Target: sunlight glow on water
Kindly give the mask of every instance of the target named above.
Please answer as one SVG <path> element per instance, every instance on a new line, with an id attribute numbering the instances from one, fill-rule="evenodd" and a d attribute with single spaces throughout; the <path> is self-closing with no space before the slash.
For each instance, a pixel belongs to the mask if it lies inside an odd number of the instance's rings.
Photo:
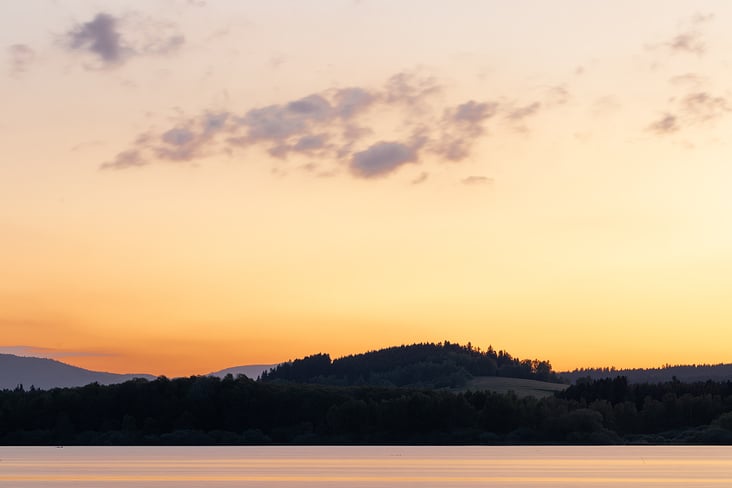
<path id="1" fill-rule="evenodd" d="M 23 488 L 65 486 L 163 487 L 248 486 L 287 487 L 339 486 L 370 487 L 413 486 L 418 484 L 422 488 L 453 486 L 466 487 L 484 486 L 513 488 L 534 486 L 551 487 L 647 487 L 680 486 L 691 487 L 732 486 L 732 447 L 617 447 L 518 447 L 399 447 L 66 447 L 62 449 L 49 447 L 0 447 L 0 485 Z"/>

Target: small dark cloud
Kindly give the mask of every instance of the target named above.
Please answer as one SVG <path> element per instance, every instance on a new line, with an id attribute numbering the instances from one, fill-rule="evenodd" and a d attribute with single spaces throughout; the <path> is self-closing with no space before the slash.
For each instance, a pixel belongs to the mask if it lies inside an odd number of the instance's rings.
<path id="1" fill-rule="evenodd" d="M 417 178 L 413 179 L 410 183 L 413 185 L 418 185 L 424 183 L 429 177 L 429 173 L 427 172 L 422 172 Z"/>
<path id="2" fill-rule="evenodd" d="M 663 135 L 673 133 L 679 130 L 678 118 L 674 114 L 666 113 L 659 119 L 650 124 L 647 128 L 647 130 L 656 134 Z"/>
<path id="3" fill-rule="evenodd" d="M 144 160 L 142 156 L 138 150 L 130 150 L 119 153 L 113 161 L 105 163 L 100 166 L 100 169 L 116 169 L 118 170 L 144 166 L 148 164 L 148 162 Z"/>
<path id="4" fill-rule="evenodd" d="M 461 180 L 462 184 L 471 186 L 478 185 L 491 185 L 494 183 L 494 179 L 489 177 L 483 176 L 470 176 Z"/>
<path id="5" fill-rule="evenodd" d="M 25 44 L 14 44 L 8 47 L 10 70 L 12 74 L 17 74 L 25 72 L 36 57 L 36 54 L 34 50 Z"/>
<path id="6" fill-rule="evenodd" d="M 110 66 L 122 64 L 130 58 L 136 56 L 159 55 L 167 55 L 178 50 L 185 42 L 184 36 L 176 32 L 173 24 L 156 21 L 134 15 L 123 18 L 114 16 L 108 13 L 100 12 L 92 20 L 79 24 L 67 32 L 65 44 L 70 50 L 90 53 L 105 66 Z"/>
<path id="7" fill-rule="evenodd" d="M 394 171 L 404 164 L 417 161 L 417 156 L 416 152 L 412 147 L 398 142 L 382 141 L 374 144 L 365 150 L 358 152 L 354 154 L 349 168 L 356 177 L 369 179 L 384 176 Z"/>
<path id="8" fill-rule="evenodd" d="M 78 26 L 68 33 L 70 48 L 76 50 L 85 50 L 97 55 L 104 63 L 113 64 L 121 62 L 125 56 L 128 50 L 122 43 L 121 35 L 118 31 L 118 19 L 106 13 L 98 13 L 94 19 Z"/>

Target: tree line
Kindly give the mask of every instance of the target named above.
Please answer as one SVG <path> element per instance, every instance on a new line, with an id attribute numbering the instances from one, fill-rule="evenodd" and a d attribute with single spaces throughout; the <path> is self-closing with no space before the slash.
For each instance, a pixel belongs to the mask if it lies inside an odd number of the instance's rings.
<path id="1" fill-rule="evenodd" d="M 578 384 L 552 397 L 541 399 L 480 391 L 457 393 L 441 390 L 425 390 L 368 386 L 348 387 L 253 381 L 245 377 L 228 377 L 198 377 L 131 381 L 115 385 L 26 391 L 22 388 L 0 391 L 0 443 L 7 445 L 107 445 L 380 444 L 564 444 L 663 443 L 732 444 L 732 382 L 710 382 L 686 384 L 677 381 L 653 385 L 633 385 L 622 377 Z"/>
<path id="2" fill-rule="evenodd" d="M 584 368 L 560 373 L 562 379 L 570 383 L 578 381 L 603 379 L 624 376 L 631 383 L 654 383 L 671 381 L 675 378 L 683 382 L 696 382 L 709 380 L 716 381 L 726 381 L 732 379 L 732 364 L 711 364 L 673 365 L 668 364 L 657 368 L 637 368 L 631 369 L 601 368 Z"/>

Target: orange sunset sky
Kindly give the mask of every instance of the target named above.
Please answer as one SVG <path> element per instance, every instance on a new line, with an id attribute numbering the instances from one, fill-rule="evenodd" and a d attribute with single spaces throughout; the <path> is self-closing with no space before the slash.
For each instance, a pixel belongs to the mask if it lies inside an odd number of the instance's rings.
<path id="1" fill-rule="evenodd" d="M 26 1 L 0 4 L 0 351 L 51 357 L 91 369 L 173 375 L 198 374 L 242 364 L 272 363 L 324 351 L 336 356 L 405 343 L 446 340 L 505 350 L 518 357 L 549 359 L 557 370 L 594 366 L 651 367 L 663 364 L 729 362 L 732 337 L 732 168 L 729 136 L 732 126 L 732 3 L 725 1 L 345 1 Z"/>

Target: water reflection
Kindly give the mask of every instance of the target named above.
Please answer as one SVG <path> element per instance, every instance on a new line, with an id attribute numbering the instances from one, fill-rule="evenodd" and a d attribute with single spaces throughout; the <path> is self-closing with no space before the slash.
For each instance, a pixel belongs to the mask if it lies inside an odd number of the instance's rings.
<path id="1" fill-rule="evenodd" d="M 246 486 L 289 487 L 338 486 L 368 487 L 419 486 L 423 488 L 454 486 L 467 487 L 487 486 L 512 488 L 533 486 L 552 487 L 622 487 L 626 488 L 664 486 L 706 487 L 732 485 L 732 447 L 496 447 L 485 447 L 106 447 L 102 448 L 68 447 L 61 449 L 42 447 L 0 447 L 0 485 L 24 488 L 63 486 L 165 487 Z"/>

